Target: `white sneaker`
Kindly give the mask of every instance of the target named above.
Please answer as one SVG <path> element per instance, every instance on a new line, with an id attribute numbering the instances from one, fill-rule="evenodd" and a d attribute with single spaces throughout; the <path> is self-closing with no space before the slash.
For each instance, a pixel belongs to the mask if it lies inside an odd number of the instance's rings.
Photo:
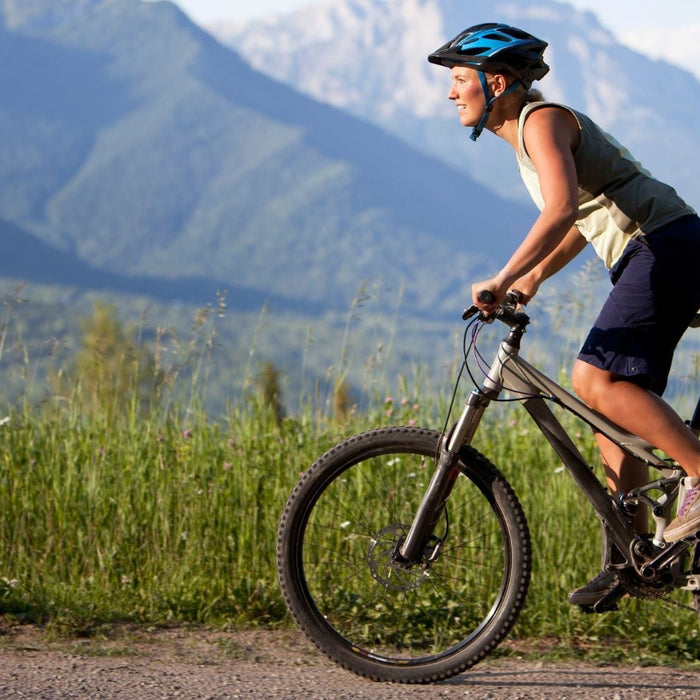
<path id="1" fill-rule="evenodd" d="M 686 492 L 685 497 L 676 517 L 666 528 L 663 535 L 665 540 L 670 543 L 676 541 L 700 531 L 700 478 L 694 477 L 687 477 L 685 481 L 687 487 L 689 487 Z"/>

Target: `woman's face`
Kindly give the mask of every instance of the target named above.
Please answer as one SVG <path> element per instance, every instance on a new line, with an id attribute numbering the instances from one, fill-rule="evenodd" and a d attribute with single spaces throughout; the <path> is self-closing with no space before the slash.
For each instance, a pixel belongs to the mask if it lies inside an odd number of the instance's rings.
<path id="1" fill-rule="evenodd" d="M 477 70 L 464 66 L 455 66 L 451 68 L 452 81 L 451 88 L 447 97 L 455 103 L 461 123 L 465 126 L 475 126 L 480 120 L 485 108 L 485 98 Z"/>

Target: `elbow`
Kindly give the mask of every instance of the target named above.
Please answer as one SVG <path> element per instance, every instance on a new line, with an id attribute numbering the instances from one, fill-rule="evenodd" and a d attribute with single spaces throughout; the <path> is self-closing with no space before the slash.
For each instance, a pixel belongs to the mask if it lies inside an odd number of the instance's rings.
<path id="1" fill-rule="evenodd" d="M 561 225 L 567 231 L 572 228 L 578 219 L 579 211 L 578 201 L 574 202 L 570 202 L 566 205 L 562 207 L 559 213 L 559 217 Z"/>
<path id="2" fill-rule="evenodd" d="M 579 212 L 578 203 L 571 203 L 563 204 L 546 212 L 549 220 L 552 226 L 564 234 L 574 226 L 578 218 Z"/>

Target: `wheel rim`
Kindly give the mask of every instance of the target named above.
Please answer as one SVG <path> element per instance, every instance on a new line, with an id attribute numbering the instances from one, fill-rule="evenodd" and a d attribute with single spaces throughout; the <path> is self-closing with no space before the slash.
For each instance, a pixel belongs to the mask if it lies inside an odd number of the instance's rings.
<path id="1" fill-rule="evenodd" d="M 339 467 L 320 489 L 301 534 L 300 562 L 309 601 L 316 610 L 319 623 L 328 627 L 353 653 L 390 664 L 421 664 L 456 653 L 479 638 L 500 613 L 510 573 L 511 557 L 504 524 L 494 507 L 494 500 L 470 480 L 460 476 L 435 532 L 448 535 L 434 561 L 430 561 L 440 537 L 432 539 L 421 563 L 403 570 L 391 559 L 426 488 L 433 460 L 421 450 L 397 453 L 386 447 L 383 453 Z"/>

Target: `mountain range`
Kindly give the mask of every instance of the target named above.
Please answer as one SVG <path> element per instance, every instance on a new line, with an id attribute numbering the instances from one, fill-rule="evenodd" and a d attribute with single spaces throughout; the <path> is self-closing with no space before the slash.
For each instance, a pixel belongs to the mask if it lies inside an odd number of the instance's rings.
<path id="1" fill-rule="evenodd" d="M 450 0 L 333 0 L 287 16 L 236 29 L 217 27 L 215 36 L 195 25 L 168 0 L 0 0 L 0 277 L 7 286 L 22 280 L 56 298 L 55 288 L 71 290 L 63 299 L 98 293 L 117 303 L 137 297 L 176 307 L 210 303 L 220 289 L 227 291 L 231 369 L 238 372 L 251 354 L 252 319 L 268 304 L 288 326 L 265 343 L 283 369 L 288 357 L 300 361 L 303 330 L 315 323 L 345 334 L 345 318 L 369 285 L 380 290 L 378 310 L 394 314 L 400 299 L 402 327 L 416 329 L 416 324 L 449 321 L 438 332 L 443 339 L 459 316 L 470 282 L 502 261 L 537 213 L 523 201 L 511 154 L 488 135 L 474 146 L 445 98 L 447 73 L 425 62 L 425 55 L 465 23 L 464 4 Z M 690 74 L 623 49 L 591 16 L 545 0 L 493 4 L 475 0 L 468 5 L 475 22 L 497 13 L 551 40 L 549 93 L 617 126 L 656 163 L 674 171 L 681 192 L 692 190 L 698 138 L 693 132 L 697 82 Z M 402 344 L 397 363 L 435 359 L 433 336 Z M 321 377 L 337 355 L 325 344 L 309 373 Z M 63 318 L 72 309 L 47 307 L 44 315 Z"/>
<path id="2" fill-rule="evenodd" d="M 209 29 L 223 41 L 236 48 L 256 68 L 314 97 L 371 121 L 412 145 L 466 172 L 489 189 L 505 197 L 528 200 L 507 146 L 487 135 L 473 145 L 461 131 L 452 106 L 446 98 L 450 80 L 446 69 L 428 64 L 425 56 L 469 25 L 498 20 L 518 26 L 550 42 L 545 56 L 552 70 L 537 86 L 552 101 L 563 102 L 588 114 L 619 139 L 657 177 L 671 183 L 691 204 L 698 199 L 698 176 L 694 164 L 700 154 L 700 133 L 695 127 L 700 107 L 699 81 L 687 71 L 663 61 L 651 59 L 620 44 L 592 13 L 581 11 L 564 2 L 549 0 L 469 0 L 335 0 L 307 6 L 295 12 L 242 24 L 219 23 Z"/>
<path id="3" fill-rule="evenodd" d="M 284 308 L 318 311 L 347 307 L 362 280 L 379 281 L 394 290 L 403 289 L 408 308 L 422 312 L 448 311 L 461 304 L 468 279 L 501 261 L 535 215 L 531 204 L 522 202 L 511 154 L 487 134 L 477 145 L 468 141 L 445 97 L 446 72 L 426 62 L 425 55 L 465 22 L 464 5 L 454 0 L 336 0 L 224 33 L 234 48 L 224 46 L 170 3 L 131 0 L 0 0 L 0 223 L 7 246 L 1 274 L 33 281 L 142 292 L 194 302 L 228 288 L 231 307 L 250 309 L 272 298 Z M 580 107 L 619 132 L 651 169 L 670 173 L 682 194 L 695 189 L 694 155 L 700 143 L 692 128 L 699 98 L 695 78 L 667 64 L 651 61 L 621 46 L 591 16 L 550 0 L 531 0 L 517 4 L 474 0 L 469 6 L 470 22 L 499 16 L 549 39 L 552 70 L 546 85 L 552 97 Z"/>
<path id="4" fill-rule="evenodd" d="M 38 270 L 46 270 L 45 282 L 69 281 L 79 286 L 156 291 L 161 296 L 195 301 L 202 292 L 228 288 L 230 306 L 244 309 L 273 297 L 286 308 L 316 310 L 347 307 L 362 279 L 381 279 L 394 290 L 404 287 L 407 302 L 423 311 L 456 301 L 466 275 L 504 252 L 530 212 L 519 205 L 504 201 L 440 160 L 415 149 L 364 120 L 317 101 L 251 68 L 240 56 L 194 25 L 171 3 L 134 0 L 0 0 L 0 140 L 4 145 L 0 168 L 0 210 L 11 252 L 2 272 L 41 281 Z M 490 242 L 479 250 L 468 242 L 470 235 Z"/>

